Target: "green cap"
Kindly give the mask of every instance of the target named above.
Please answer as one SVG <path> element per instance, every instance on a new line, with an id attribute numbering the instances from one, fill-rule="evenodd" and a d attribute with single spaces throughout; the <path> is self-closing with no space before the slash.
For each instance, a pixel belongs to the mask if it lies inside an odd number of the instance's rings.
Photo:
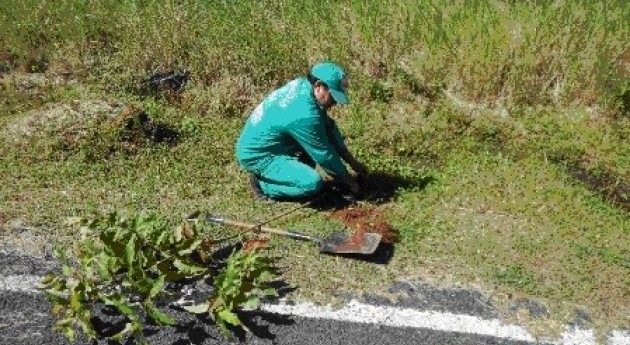
<path id="1" fill-rule="evenodd" d="M 349 101 L 346 93 L 347 83 L 346 74 L 342 67 L 332 62 L 322 62 L 313 66 L 310 71 L 311 75 L 324 83 L 329 89 L 334 100 L 339 104 L 345 105 L 349 103 Z"/>

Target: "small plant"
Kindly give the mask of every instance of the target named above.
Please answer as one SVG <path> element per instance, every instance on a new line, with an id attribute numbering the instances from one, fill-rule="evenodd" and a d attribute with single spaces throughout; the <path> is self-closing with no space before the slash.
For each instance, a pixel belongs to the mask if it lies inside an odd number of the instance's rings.
<path id="1" fill-rule="evenodd" d="M 228 325 L 247 329 L 233 311 L 238 307 L 246 309 L 255 309 L 260 305 L 261 297 L 277 296 L 276 290 L 271 287 L 263 287 L 265 283 L 274 277 L 269 259 L 259 257 L 256 248 L 232 253 L 224 270 L 214 279 L 214 287 L 219 297 L 212 297 L 205 302 L 194 306 L 184 307 L 187 311 L 198 314 L 208 313 L 225 335 L 229 336 Z"/>
<path id="2" fill-rule="evenodd" d="M 184 134 L 190 135 L 192 136 L 197 134 L 201 131 L 201 127 L 198 121 L 193 118 L 189 117 L 186 117 L 181 121 L 180 126 L 180 131 Z"/>
<path id="3" fill-rule="evenodd" d="M 526 268 L 521 265 L 513 265 L 502 268 L 494 273 L 494 279 L 502 283 L 520 288 L 525 290 L 529 290 L 535 288 L 535 278 L 532 272 L 529 272 Z"/>
<path id="4" fill-rule="evenodd" d="M 92 219 L 77 219 L 73 223 L 80 225 L 81 240 L 72 247 L 73 259 L 61 248 L 56 249 L 56 255 L 62 264 L 61 274 L 50 274 L 42 279 L 46 294 L 52 305 L 51 313 L 59 318 L 53 327 L 74 341 L 77 327 L 90 339 L 104 337 L 120 341 L 128 335 L 142 341 L 143 320 L 147 317 L 158 325 L 174 325 L 177 321 L 154 303 L 167 295 L 164 284 L 185 279 L 209 279 L 217 263 L 208 262 L 214 246 L 224 240 L 216 241 L 203 237 L 193 224 L 184 223 L 171 231 L 164 221 L 155 216 L 126 218 L 114 213 Z M 267 284 L 276 276 L 269 260 L 261 256 L 258 249 L 233 252 L 214 281 L 215 288 L 207 299 L 205 310 L 228 337 L 226 324 L 244 327 L 234 310 L 238 308 L 250 308 L 258 306 L 259 297 L 276 295 L 276 291 Z M 97 304 L 113 307 L 126 321 L 125 328 L 111 336 L 100 335 L 92 320 L 93 308 Z M 200 312 L 202 308 L 186 308 L 192 312 Z"/>

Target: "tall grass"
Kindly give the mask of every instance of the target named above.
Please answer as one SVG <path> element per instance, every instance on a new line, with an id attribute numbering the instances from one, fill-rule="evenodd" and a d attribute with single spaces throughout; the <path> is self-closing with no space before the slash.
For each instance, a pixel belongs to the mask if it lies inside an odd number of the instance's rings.
<path id="1" fill-rule="evenodd" d="M 324 1 L 303 3 L 291 0 L 273 2 L 187 1 L 92 1 L 62 0 L 53 2 L 4 0 L 0 6 L 2 28 L 0 35 L 5 57 L 10 56 L 23 67 L 32 68 L 44 65 L 48 68 L 61 65 L 102 77 L 122 80 L 161 68 L 183 67 L 189 70 L 202 85 L 209 86 L 226 75 L 246 76 L 256 85 L 267 87 L 301 72 L 311 63 L 327 57 L 344 63 L 353 74 L 357 95 L 362 96 L 362 85 L 374 83 L 375 77 L 387 83 L 388 87 L 402 87 L 395 77 L 401 71 L 412 77 L 424 88 L 440 91 L 448 90 L 465 100 L 486 105 L 514 106 L 539 104 L 572 105 L 600 105 L 616 109 L 630 78 L 629 61 L 630 5 L 625 1 L 487 1 L 479 2 L 428 0 L 403 0 L 392 4 L 376 1 Z"/>

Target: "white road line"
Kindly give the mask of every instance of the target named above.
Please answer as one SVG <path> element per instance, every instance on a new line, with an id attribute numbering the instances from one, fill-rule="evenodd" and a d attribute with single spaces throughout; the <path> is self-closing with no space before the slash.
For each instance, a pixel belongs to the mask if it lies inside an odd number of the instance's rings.
<path id="1" fill-rule="evenodd" d="M 21 292 L 26 292 L 31 293 L 42 292 L 37 288 L 41 286 L 40 281 L 42 277 L 38 276 L 30 275 L 12 275 L 6 276 L 0 275 L 0 292 L 4 291 Z"/>
<path id="2" fill-rule="evenodd" d="M 423 311 L 382 306 L 375 306 L 351 300 L 348 304 L 338 309 L 334 309 L 330 307 L 319 307 L 308 303 L 292 305 L 283 304 L 275 305 L 265 305 L 261 308 L 268 312 L 312 318 L 319 318 L 358 323 L 377 324 L 394 327 L 423 328 L 448 332 L 457 332 L 491 336 L 513 340 L 535 342 L 534 338 L 521 327 L 503 324 L 498 320 L 485 320 L 472 316 L 430 311 Z"/>
<path id="3" fill-rule="evenodd" d="M 339 308 L 333 308 L 329 306 L 317 306 L 311 303 L 288 304 L 284 303 L 263 305 L 261 309 L 268 312 L 287 315 L 369 324 L 377 324 L 395 327 L 420 328 L 446 332 L 456 332 L 501 338 L 515 341 L 538 342 L 561 345 L 598 345 L 594 331 L 572 328 L 563 333 L 560 340 L 536 339 L 521 326 L 506 324 L 497 319 L 489 320 L 467 315 L 454 314 L 446 312 L 429 311 L 383 306 L 376 306 L 362 303 L 352 299 L 349 303 Z M 630 332 L 613 331 L 605 345 L 630 345 Z"/>
<path id="4" fill-rule="evenodd" d="M 496 319 L 490 320 L 468 315 L 455 314 L 446 312 L 426 311 L 388 306 L 376 306 L 352 300 L 341 308 L 335 308 L 328 306 L 317 306 L 311 303 L 291 303 L 265 304 L 260 308 L 264 311 L 284 315 L 290 315 L 316 319 L 323 319 L 368 324 L 377 324 L 394 327 L 407 328 L 419 328 L 445 332 L 455 332 L 488 336 L 517 341 L 524 341 L 534 343 L 538 341 L 560 345 L 599 345 L 593 331 L 573 328 L 563 333 L 560 339 L 555 341 L 547 340 L 538 340 L 522 327 L 517 325 L 510 325 Z M 30 275 L 14 275 L 4 276 L 0 275 L 0 291 L 36 293 L 42 292 L 38 289 L 41 277 Z M 613 331 L 605 345 L 630 345 L 630 331 Z"/>

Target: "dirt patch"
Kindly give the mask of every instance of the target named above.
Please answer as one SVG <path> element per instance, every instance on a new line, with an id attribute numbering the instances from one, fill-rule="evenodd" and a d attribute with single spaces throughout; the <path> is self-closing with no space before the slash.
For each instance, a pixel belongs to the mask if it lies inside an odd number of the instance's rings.
<path id="1" fill-rule="evenodd" d="M 597 193 L 610 203 L 622 209 L 627 212 L 630 212 L 630 184 L 622 180 L 622 178 L 618 177 L 611 173 L 605 172 L 594 173 L 583 167 L 579 163 L 568 167 L 568 173 L 576 179 L 585 184 L 587 188 Z M 587 158 L 583 158 L 583 162 L 585 162 Z"/>
<path id="2" fill-rule="evenodd" d="M 72 129 L 73 132 L 84 132 L 98 119 L 102 117 L 111 117 L 120 111 L 120 105 L 112 105 L 106 102 L 96 100 L 94 101 L 75 102 L 67 104 L 53 104 L 30 112 L 24 116 L 7 126 L 2 133 L 6 141 L 11 142 L 20 141 L 27 138 L 43 134 L 57 133 L 61 131 Z"/>
<path id="3" fill-rule="evenodd" d="M 331 217 L 342 221 L 345 225 L 354 230 L 353 235 L 348 239 L 348 243 L 359 243 L 364 233 L 377 233 L 382 235 L 382 239 L 381 242 L 391 244 L 398 241 L 398 235 L 394 228 L 387 222 L 381 210 L 373 207 L 360 207 L 358 208 L 348 208 L 336 211 L 332 213 Z"/>
<path id="4" fill-rule="evenodd" d="M 176 130 L 154 120 L 145 112 L 140 109 L 133 107 L 127 107 L 120 115 L 112 121 L 113 128 L 120 131 L 120 138 L 121 142 L 137 145 L 148 139 L 156 143 L 165 142 L 175 144 L 178 138 L 178 134 Z"/>
<path id="5" fill-rule="evenodd" d="M 243 251 L 250 251 L 258 249 L 263 249 L 268 247 L 269 238 L 264 238 L 260 237 L 258 238 L 251 239 L 245 242 L 243 246 Z"/>
<path id="6" fill-rule="evenodd" d="M 119 112 L 96 123 L 92 127 L 82 131 L 70 127 L 59 134 L 59 149 L 64 155 L 81 154 L 89 161 L 105 159 L 115 154 L 133 155 L 139 152 L 142 148 L 158 144 L 176 145 L 180 134 L 174 129 L 153 119 L 143 110 L 133 106 L 126 106 Z"/>

